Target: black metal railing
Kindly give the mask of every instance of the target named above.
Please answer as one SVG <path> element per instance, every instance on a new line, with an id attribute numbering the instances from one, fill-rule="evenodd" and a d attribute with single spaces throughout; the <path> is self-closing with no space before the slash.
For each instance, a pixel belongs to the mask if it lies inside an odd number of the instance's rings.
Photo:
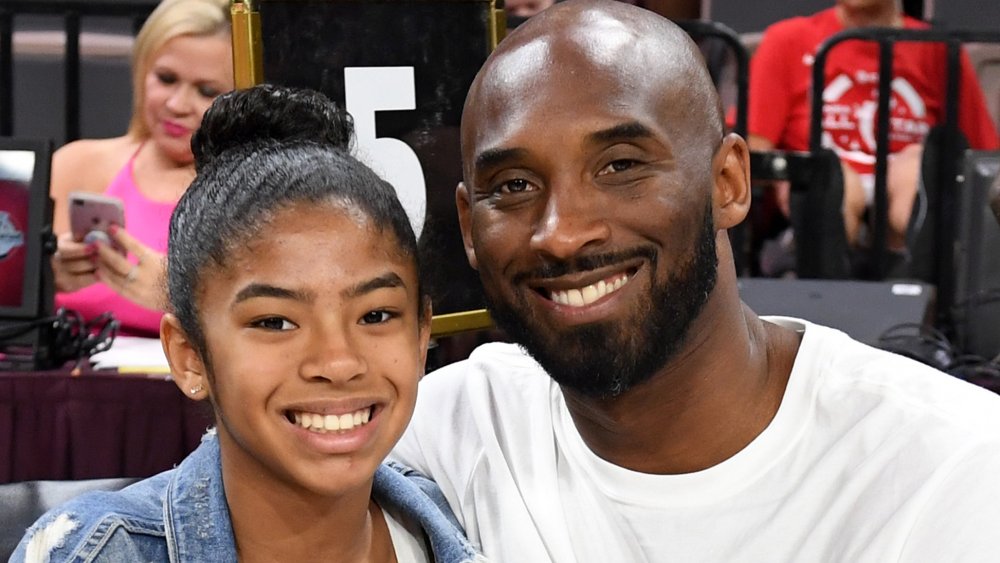
<path id="1" fill-rule="evenodd" d="M 895 44 L 901 42 L 940 43 L 946 46 L 947 77 L 944 119 L 939 123 L 943 131 L 936 177 L 923 179 L 934 183 L 937 199 L 927 204 L 934 206 L 934 250 L 930 281 L 937 286 L 939 316 L 948 314 L 954 292 L 952 244 L 955 232 L 956 208 L 955 188 L 960 162 L 960 134 L 958 118 L 962 45 L 966 43 L 1000 43 L 1000 33 L 981 31 L 949 31 L 934 29 L 859 28 L 843 31 L 826 40 L 816 52 L 812 74 L 810 152 L 816 153 L 822 149 L 822 119 L 826 61 L 832 49 L 841 42 L 859 40 L 878 43 L 880 55 L 876 130 L 876 152 L 872 240 L 874 271 L 877 279 L 885 274 L 887 263 L 888 196 L 887 187 L 891 85 L 893 74 L 893 55 Z"/>
<path id="2" fill-rule="evenodd" d="M 739 37 L 732 29 L 722 23 L 697 20 L 680 20 L 675 23 L 695 40 L 704 39 L 717 39 L 723 42 L 732 54 L 736 63 L 735 85 L 736 89 L 736 101 L 733 131 L 745 138 L 747 133 L 748 82 L 749 54 Z"/>
<path id="3" fill-rule="evenodd" d="M 14 81 L 13 35 L 15 18 L 22 16 L 61 16 L 66 37 L 64 61 L 65 95 L 65 120 L 64 129 L 66 142 L 78 139 L 80 135 L 81 90 L 80 85 L 80 43 L 81 19 L 87 17 L 117 17 L 129 19 L 132 23 L 132 32 L 136 32 L 157 4 L 157 0 L 4 0 L 0 5 L 0 137 L 13 135 Z"/>

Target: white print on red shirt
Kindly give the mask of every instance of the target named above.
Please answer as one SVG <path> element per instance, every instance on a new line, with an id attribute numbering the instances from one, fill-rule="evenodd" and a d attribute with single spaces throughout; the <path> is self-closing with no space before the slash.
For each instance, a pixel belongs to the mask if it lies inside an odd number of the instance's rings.
<path id="1" fill-rule="evenodd" d="M 823 145 L 833 149 L 841 159 L 849 161 L 859 173 L 872 173 L 875 163 L 878 86 L 878 73 L 858 69 L 853 75 L 842 73 L 835 77 L 825 88 L 823 94 Z M 930 124 L 926 104 L 914 87 L 904 77 L 895 77 L 891 84 L 890 113 L 890 154 L 898 151 L 911 144 L 922 142 L 930 128 Z"/>

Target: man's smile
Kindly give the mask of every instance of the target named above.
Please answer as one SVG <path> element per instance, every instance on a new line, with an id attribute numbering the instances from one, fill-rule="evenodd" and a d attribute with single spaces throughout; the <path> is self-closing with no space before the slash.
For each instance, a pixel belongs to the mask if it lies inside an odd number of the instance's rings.
<path id="1" fill-rule="evenodd" d="M 537 288 L 538 292 L 552 301 L 561 305 L 566 305 L 574 307 L 580 307 L 590 305 L 622 288 L 635 274 L 635 268 L 624 271 L 618 272 L 592 283 L 576 287 L 571 287 L 563 289 L 555 289 Z"/>

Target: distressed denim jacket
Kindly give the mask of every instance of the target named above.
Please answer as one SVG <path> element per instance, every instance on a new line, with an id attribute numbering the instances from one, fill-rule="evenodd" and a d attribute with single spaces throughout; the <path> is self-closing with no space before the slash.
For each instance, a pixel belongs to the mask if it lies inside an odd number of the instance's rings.
<path id="1" fill-rule="evenodd" d="M 116 492 L 94 492 L 85 494 L 43 515 L 26 533 L 11 558 L 11 562 L 124 562 L 154 561 L 223 563 L 237 560 L 236 548 L 222 481 L 219 444 L 213 432 L 203 439 L 202 444 L 177 467 Z M 436 561 L 449 563 L 482 561 L 464 535 L 440 491 L 433 482 L 414 471 L 394 463 L 381 466 L 375 474 L 373 496 L 385 510 L 408 518 L 422 527 L 428 539 Z"/>

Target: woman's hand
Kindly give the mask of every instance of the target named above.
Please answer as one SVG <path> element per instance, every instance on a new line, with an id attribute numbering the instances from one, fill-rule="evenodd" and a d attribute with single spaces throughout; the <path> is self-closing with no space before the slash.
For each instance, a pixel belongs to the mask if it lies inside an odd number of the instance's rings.
<path id="1" fill-rule="evenodd" d="M 59 236 L 57 240 L 57 252 L 50 258 L 55 280 L 56 289 L 61 292 L 73 292 L 93 284 L 97 281 L 95 274 L 98 249 L 96 245 L 74 241 L 71 233 L 66 232 Z"/>
<path id="2" fill-rule="evenodd" d="M 110 237 L 129 253 L 137 258 L 137 262 L 133 264 L 124 256 L 108 244 L 97 243 L 97 278 L 120 295 L 137 304 L 148 309 L 160 311 L 164 310 L 166 303 L 164 291 L 165 256 L 141 243 L 122 228 L 112 227 L 109 233 Z"/>

